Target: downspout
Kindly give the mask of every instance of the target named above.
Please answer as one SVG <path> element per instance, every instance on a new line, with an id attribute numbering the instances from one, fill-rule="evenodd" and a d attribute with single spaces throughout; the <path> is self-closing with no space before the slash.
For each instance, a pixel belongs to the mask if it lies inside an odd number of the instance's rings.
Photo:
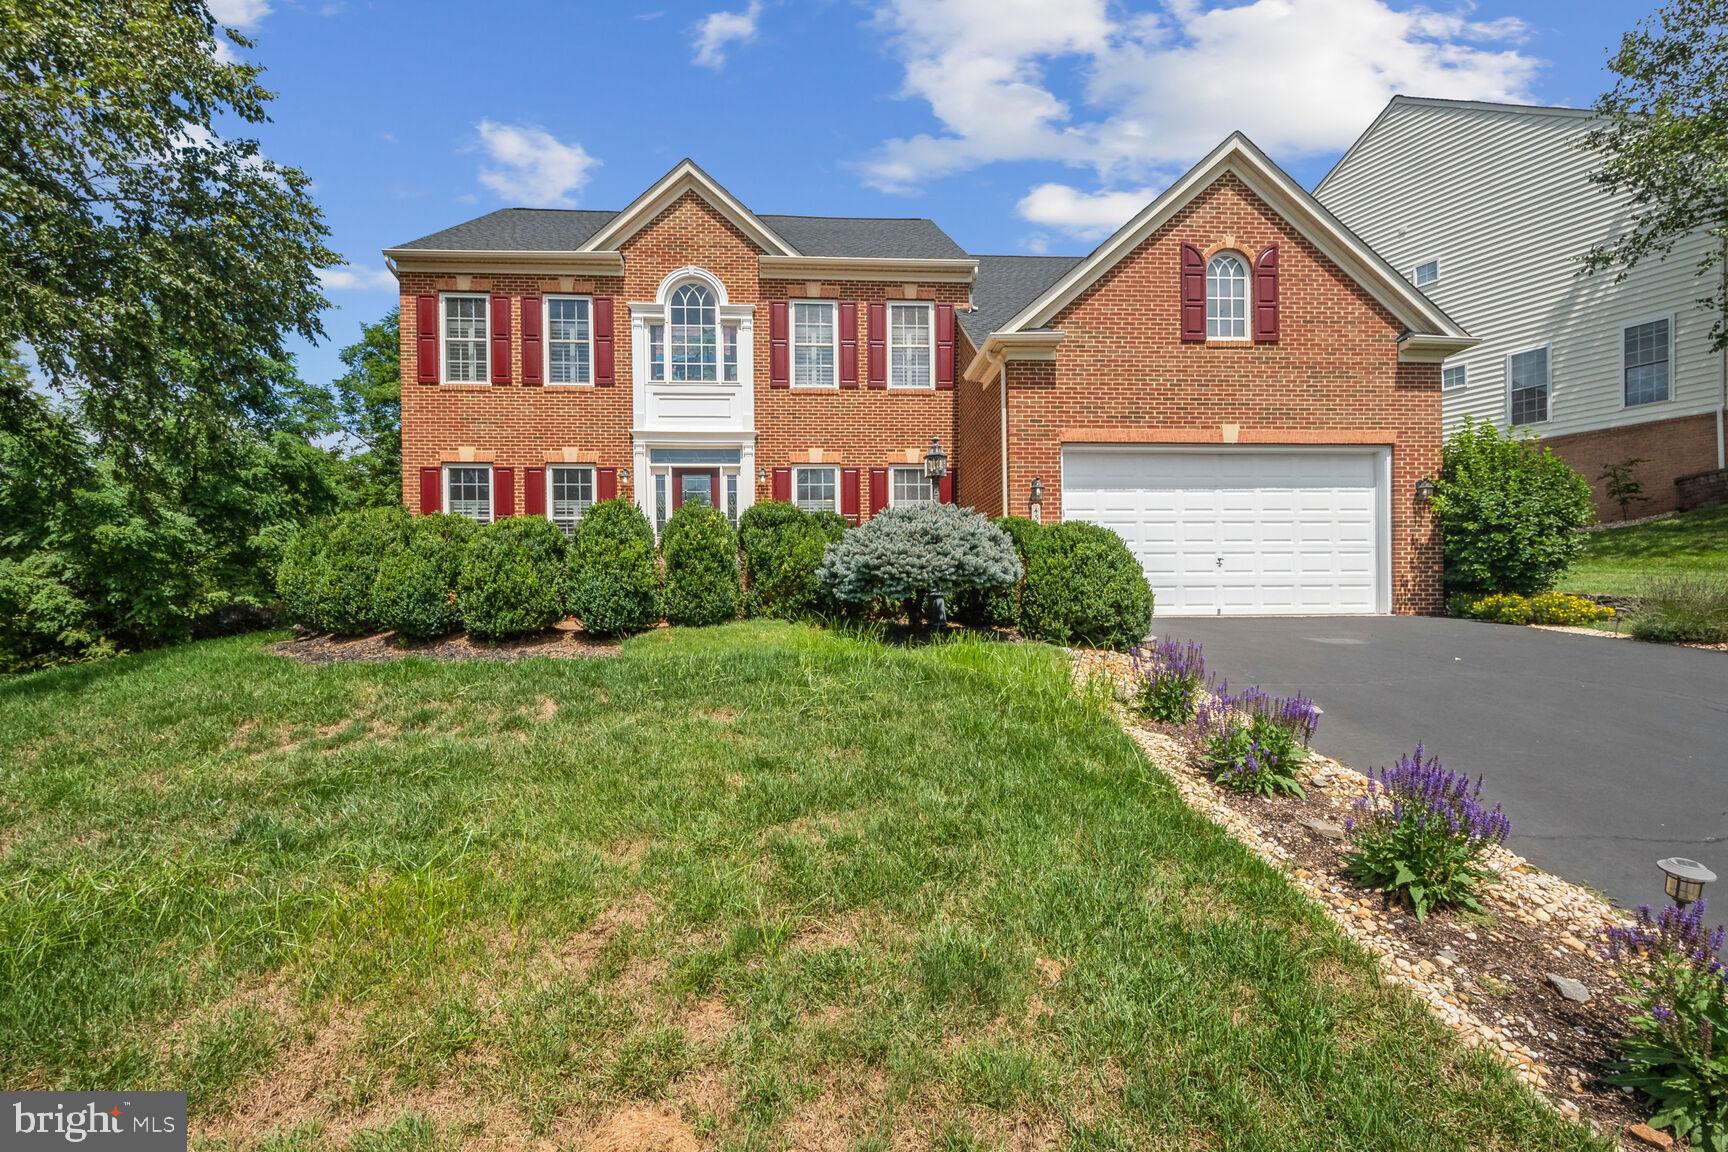
<path id="1" fill-rule="evenodd" d="M 1008 402 L 1006 360 L 999 365 L 1000 415 L 1000 443 L 1002 515 L 1011 515 L 1009 487 L 1008 429 Z M 1719 447 L 1720 451 L 1721 415 L 1719 412 L 1718 419 Z M 1725 358 L 1725 373 L 1728 373 L 1728 358 Z"/>

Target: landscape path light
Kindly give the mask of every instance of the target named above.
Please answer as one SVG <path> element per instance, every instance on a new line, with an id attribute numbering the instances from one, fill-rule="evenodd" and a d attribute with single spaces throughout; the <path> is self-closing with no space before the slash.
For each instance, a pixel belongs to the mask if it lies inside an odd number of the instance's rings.
<path id="1" fill-rule="evenodd" d="M 1676 906 L 1683 909 L 1700 898 L 1705 885 L 1717 878 L 1715 873 L 1697 861 L 1679 857 L 1661 859 L 1656 863 L 1665 875 L 1665 892 L 1672 899 Z"/>

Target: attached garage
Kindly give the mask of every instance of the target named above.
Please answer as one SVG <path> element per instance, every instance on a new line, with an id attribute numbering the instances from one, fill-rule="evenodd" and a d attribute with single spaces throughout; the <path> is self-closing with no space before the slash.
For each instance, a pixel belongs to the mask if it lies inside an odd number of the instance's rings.
<path id="1" fill-rule="evenodd" d="M 1335 447 L 1301 448 L 1189 448 L 1073 444 L 1062 448 L 1062 516 L 1096 523 L 1119 532 L 1140 561 L 1155 592 L 1158 615 L 1276 615 L 1385 613 L 1391 610 L 1390 576 L 1389 451 L 1383 448 Z"/>

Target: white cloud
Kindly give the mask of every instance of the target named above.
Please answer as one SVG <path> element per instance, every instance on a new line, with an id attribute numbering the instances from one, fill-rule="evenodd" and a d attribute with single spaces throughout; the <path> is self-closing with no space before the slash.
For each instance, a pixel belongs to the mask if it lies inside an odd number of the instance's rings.
<path id="1" fill-rule="evenodd" d="M 387 269 L 373 267 L 349 265 L 339 267 L 319 269 L 317 275 L 323 287 L 332 291 L 383 292 L 396 292 L 399 282 Z"/>
<path id="2" fill-rule="evenodd" d="M 1471 21 L 1465 13 L 1393 9 L 1383 0 L 1261 0 L 1227 5 L 1198 0 L 1164 0 L 1153 10 L 1121 14 L 1100 0 L 1064 0 L 1058 13 L 1040 0 L 896 0 L 877 20 L 905 69 L 902 94 L 928 103 L 943 132 L 889 140 L 862 167 L 866 181 L 884 190 L 912 190 L 927 180 L 1003 160 L 1053 161 L 1090 167 L 1104 183 L 1142 183 L 1191 162 L 1235 129 L 1243 130 L 1280 160 L 1315 155 L 1346 146 L 1394 93 L 1492 100 L 1527 100 L 1541 62 L 1514 49 L 1527 32 L 1519 20 Z M 1057 95 L 1047 77 L 1053 69 L 1079 77 L 1073 106 Z"/>
<path id="3" fill-rule="evenodd" d="M 754 40 L 758 33 L 758 21 L 762 7 L 760 0 L 751 0 L 742 12 L 715 11 L 696 23 L 694 39 L 695 54 L 694 63 L 717 70 L 724 65 L 726 51 L 729 45 L 747 43 Z"/>
<path id="4" fill-rule="evenodd" d="M 264 18 L 273 10 L 268 0 L 208 0 L 207 8 L 218 25 L 234 28 L 244 33 L 255 31 Z"/>
<path id="5" fill-rule="evenodd" d="M 481 148 L 492 163 L 479 169 L 479 182 L 503 199 L 523 206 L 548 207 L 574 207 L 579 193 L 590 178 L 591 169 L 600 164 L 577 143 L 563 143 L 538 125 L 508 125 L 486 120 L 476 125 Z"/>
<path id="6" fill-rule="evenodd" d="M 1110 234 L 1151 201 L 1157 193 L 1152 189 L 1084 192 L 1069 185 L 1051 182 L 1035 186 L 1016 206 L 1018 215 L 1029 222 L 1058 230 L 1080 238 L 1099 239 Z"/>

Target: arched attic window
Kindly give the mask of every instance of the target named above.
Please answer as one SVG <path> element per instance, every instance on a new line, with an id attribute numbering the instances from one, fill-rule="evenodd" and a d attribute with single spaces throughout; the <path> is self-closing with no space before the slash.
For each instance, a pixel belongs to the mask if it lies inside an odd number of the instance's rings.
<path id="1" fill-rule="evenodd" d="M 1210 340 L 1247 340 L 1249 336 L 1248 324 L 1249 306 L 1249 277 L 1247 260 L 1237 253 L 1226 251 L 1213 255 L 1206 265 L 1206 338 Z"/>

